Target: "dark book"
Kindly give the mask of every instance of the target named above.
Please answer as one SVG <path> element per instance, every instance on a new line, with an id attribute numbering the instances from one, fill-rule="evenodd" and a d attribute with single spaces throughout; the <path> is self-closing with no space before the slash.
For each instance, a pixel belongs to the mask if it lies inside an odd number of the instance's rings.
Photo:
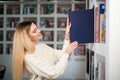
<path id="1" fill-rule="evenodd" d="M 3 14 L 3 7 L 0 7 L 0 14 Z"/>
<path id="2" fill-rule="evenodd" d="M 79 44 L 84 43 L 94 43 L 94 9 L 87 9 L 89 10 L 85 10 L 73 11 L 69 13 L 69 19 L 71 23 L 70 37 L 70 41 L 73 42 L 74 41 L 78 41 Z"/>

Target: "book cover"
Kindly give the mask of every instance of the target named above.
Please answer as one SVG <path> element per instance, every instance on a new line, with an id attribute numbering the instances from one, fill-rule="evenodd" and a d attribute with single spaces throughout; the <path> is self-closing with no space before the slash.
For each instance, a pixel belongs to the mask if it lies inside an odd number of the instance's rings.
<path id="1" fill-rule="evenodd" d="M 3 54 L 3 44 L 0 44 L 0 54 Z"/>
<path id="2" fill-rule="evenodd" d="M 78 41 L 79 44 L 84 43 L 94 43 L 94 9 L 87 9 L 89 10 L 85 10 L 73 11 L 68 14 L 69 15 L 69 19 L 71 23 L 70 37 L 70 41 L 73 42 L 74 41 Z"/>
<path id="3" fill-rule="evenodd" d="M 89 57 L 90 53 L 89 55 L 89 49 L 86 49 L 86 71 L 88 75 L 89 73 L 89 63 L 90 65 L 89 60 L 90 60 Z"/>
<path id="4" fill-rule="evenodd" d="M 105 4 L 99 4 L 99 12 L 100 22 L 99 26 L 100 24 L 100 43 L 104 43 L 105 41 L 105 31 L 106 33 L 105 28 L 105 13 L 104 15 L 105 11 Z"/>
<path id="5" fill-rule="evenodd" d="M 97 54 L 96 55 L 96 61 L 95 74 L 95 80 L 105 80 L 106 73 L 105 75 L 106 71 L 105 73 L 106 70 L 104 69 L 106 68 L 105 64 L 106 60 L 105 62 L 105 57 L 101 55 Z"/>

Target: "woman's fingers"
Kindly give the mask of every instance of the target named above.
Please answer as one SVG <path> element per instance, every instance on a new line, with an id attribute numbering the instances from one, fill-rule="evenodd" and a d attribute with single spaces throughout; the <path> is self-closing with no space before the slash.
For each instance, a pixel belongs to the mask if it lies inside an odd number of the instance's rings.
<path id="1" fill-rule="evenodd" d="M 67 27 L 69 24 L 69 18 L 67 18 Z"/>
<path id="2" fill-rule="evenodd" d="M 66 29 L 66 33 L 69 33 L 70 32 L 71 22 L 70 24 L 68 17 L 67 20 L 67 24 Z"/>
<path id="3" fill-rule="evenodd" d="M 77 41 L 73 41 L 75 42 L 70 43 L 65 51 L 66 53 L 71 54 L 74 49 L 78 47 L 78 42 Z"/>
<path id="4" fill-rule="evenodd" d="M 78 43 L 79 42 L 75 41 L 73 42 L 72 42 L 70 46 L 73 48 L 71 49 L 74 49 L 78 47 Z"/>
<path id="5" fill-rule="evenodd" d="M 69 18 L 67 18 L 67 27 L 71 27 L 71 23 L 69 22 Z"/>

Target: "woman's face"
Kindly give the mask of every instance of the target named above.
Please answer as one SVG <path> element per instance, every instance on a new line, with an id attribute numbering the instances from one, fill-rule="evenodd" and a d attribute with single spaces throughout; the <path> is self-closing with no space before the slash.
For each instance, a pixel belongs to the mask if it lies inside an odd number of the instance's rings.
<path id="1" fill-rule="evenodd" d="M 30 28 L 29 35 L 30 39 L 34 42 L 36 42 L 41 39 L 42 39 L 42 35 L 40 29 L 38 29 L 38 28 L 33 22 Z"/>

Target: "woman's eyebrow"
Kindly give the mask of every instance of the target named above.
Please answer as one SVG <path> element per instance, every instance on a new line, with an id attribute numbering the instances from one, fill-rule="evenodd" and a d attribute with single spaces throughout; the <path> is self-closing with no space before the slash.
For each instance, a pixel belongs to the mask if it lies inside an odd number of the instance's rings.
<path id="1" fill-rule="evenodd" d="M 34 28 L 32 32 L 36 31 L 37 28 Z"/>

